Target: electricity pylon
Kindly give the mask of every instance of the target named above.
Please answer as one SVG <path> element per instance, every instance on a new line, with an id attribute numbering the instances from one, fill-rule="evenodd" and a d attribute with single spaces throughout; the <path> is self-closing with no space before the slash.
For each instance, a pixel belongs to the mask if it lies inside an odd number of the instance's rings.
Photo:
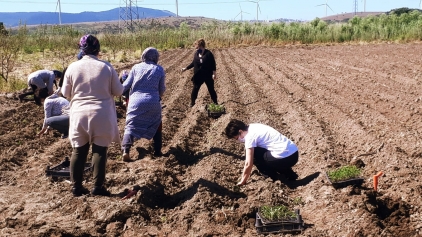
<path id="1" fill-rule="evenodd" d="M 135 30 L 135 26 L 139 25 L 138 24 L 139 16 L 138 11 L 137 0 L 120 0 L 120 4 L 119 13 L 120 17 L 119 18 L 119 28 L 122 29 L 128 30 L 132 32 Z M 120 20 L 124 21 L 123 22 L 123 26 L 120 24 Z"/>

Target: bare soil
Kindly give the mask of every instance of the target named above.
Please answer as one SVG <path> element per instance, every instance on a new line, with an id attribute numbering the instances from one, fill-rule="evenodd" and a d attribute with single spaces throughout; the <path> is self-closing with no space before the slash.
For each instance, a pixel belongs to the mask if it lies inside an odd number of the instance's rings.
<path id="1" fill-rule="evenodd" d="M 190 109 L 191 72 L 180 73 L 180 69 L 191 61 L 193 51 L 186 49 L 163 51 L 159 63 L 165 68 L 167 76 L 167 91 L 163 99 L 163 157 L 152 157 L 152 141 L 139 140 L 130 155 L 138 160 L 131 163 L 122 162 L 119 144 L 109 147 L 106 186 L 113 193 L 112 197 L 71 196 L 71 183 L 64 178 L 53 179 L 45 175 L 46 167 L 56 165 L 72 153 L 69 141 L 54 133 L 40 139 L 35 136 L 42 126 L 43 110 L 30 101 L 21 103 L 12 95 L 0 96 L 0 236 L 258 236 L 255 227 L 255 214 L 261 205 L 284 204 L 293 209 L 300 209 L 306 228 L 294 236 L 422 236 L 422 185 L 420 181 L 422 167 L 422 97 L 421 92 L 422 74 L 421 43 L 393 44 L 260 47 L 213 49 L 217 61 L 218 73 L 216 87 L 220 103 L 225 105 L 227 113 L 218 119 L 208 118 L 204 106 L 211 102 L 205 84 L 201 89 L 196 106 Z M 270 125 L 289 137 L 300 147 L 300 159 L 294 169 L 300 177 L 294 181 L 266 178 L 255 169 L 247 184 L 238 190 L 233 187 L 240 176 L 244 162 L 243 145 L 223 138 L 222 133 L 229 120 L 233 118 Z M 336 190 L 328 183 L 325 173 L 328 169 L 347 164 L 359 164 L 362 168 L 365 181 L 360 188 L 351 186 Z M 135 197 L 122 201 L 118 195 L 137 184 L 142 188 Z M 372 176 L 381 170 L 385 173 L 380 179 L 377 193 L 372 188 Z M 123 134 L 125 116 L 124 109 L 118 106 L 118 124 Z M 90 189 L 94 186 L 88 172 L 84 186 Z"/>

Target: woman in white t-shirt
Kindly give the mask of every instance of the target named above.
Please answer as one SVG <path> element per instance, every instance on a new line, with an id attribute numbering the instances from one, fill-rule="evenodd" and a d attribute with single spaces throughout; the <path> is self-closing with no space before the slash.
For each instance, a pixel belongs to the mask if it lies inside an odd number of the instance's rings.
<path id="1" fill-rule="evenodd" d="M 294 172 L 291 167 L 297 163 L 299 155 L 298 152 L 298 147 L 289 139 L 270 126 L 257 123 L 252 123 L 248 125 L 241 121 L 234 119 L 232 119 L 225 129 L 225 135 L 230 139 L 235 139 L 245 144 L 246 156 L 245 164 L 240 182 L 236 185 L 244 185 L 249 177 L 251 173 L 254 163 L 261 173 L 272 176 L 276 173 L 280 173 L 284 174 L 290 178 L 297 178 L 297 176 Z"/>

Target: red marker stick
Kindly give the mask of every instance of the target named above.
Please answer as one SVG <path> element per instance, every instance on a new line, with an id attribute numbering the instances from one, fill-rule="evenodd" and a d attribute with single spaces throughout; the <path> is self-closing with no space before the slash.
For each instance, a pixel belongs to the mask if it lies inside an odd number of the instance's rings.
<path id="1" fill-rule="evenodd" d="M 384 174 L 382 173 L 384 172 L 380 171 L 375 175 L 373 177 L 373 182 L 374 190 L 377 191 L 378 182 L 378 178 Z"/>

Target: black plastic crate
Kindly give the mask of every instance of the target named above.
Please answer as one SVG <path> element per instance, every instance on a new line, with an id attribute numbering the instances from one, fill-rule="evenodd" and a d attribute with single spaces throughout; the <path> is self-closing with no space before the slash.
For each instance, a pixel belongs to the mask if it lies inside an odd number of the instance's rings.
<path id="1" fill-rule="evenodd" d="M 65 160 L 59 164 L 53 167 L 47 166 L 46 171 L 45 171 L 47 176 L 58 177 L 70 177 L 70 162 L 69 157 L 65 157 Z M 91 163 L 86 163 L 85 165 L 84 172 L 90 171 L 92 168 Z"/>
<path id="2" fill-rule="evenodd" d="M 304 223 L 300 214 L 300 210 L 295 210 L 296 216 L 297 214 L 296 218 L 292 218 L 283 220 L 275 221 L 269 221 L 264 218 L 261 217 L 260 210 L 256 213 L 256 220 L 255 225 L 256 229 L 259 234 L 277 233 L 296 232 L 301 232 L 304 228 Z"/>
<path id="3" fill-rule="evenodd" d="M 206 105 L 206 110 L 209 118 L 210 117 L 216 119 L 220 117 L 222 115 L 226 113 L 226 111 L 224 107 L 223 106 L 223 111 L 219 112 L 212 112 L 208 109 L 208 105 Z"/>
<path id="4" fill-rule="evenodd" d="M 332 182 L 330 178 L 329 177 L 327 172 L 325 172 L 326 177 L 329 183 L 336 189 L 345 187 L 351 185 L 357 186 L 361 186 L 363 184 L 364 180 L 364 178 L 360 177 L 355 178 L 341 181 L 337 182 Z"/>

